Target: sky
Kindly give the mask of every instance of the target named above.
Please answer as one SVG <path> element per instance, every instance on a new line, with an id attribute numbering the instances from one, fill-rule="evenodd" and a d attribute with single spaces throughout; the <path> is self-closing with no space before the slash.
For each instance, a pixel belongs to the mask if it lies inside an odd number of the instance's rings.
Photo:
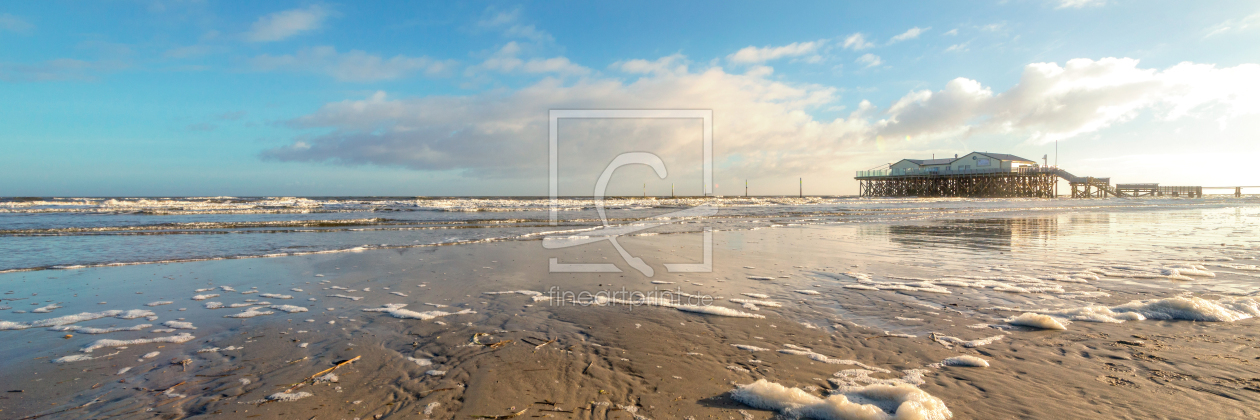
<path id="1" fill-rule="evenodd" d="M 548 195 L 548 111 L 563 109 L 712 109 L 715 194 L 758 195 L 844 195 L 858 192 L 853 173 L 907 158 L 947 157 L 977 151 L 1008 153 L 1059 166 L 1077 175 L 1170 185 L 1260 185 L 1254 162 L 1260 150 L 1260 1 L 1046 0 L 895 2 L 362 2 L 0 1 L 0 196 L 417 196 Z M 612 175 L 608 195 L 693 195 L 703 191 L 701 120 L 635 120 L 560 120 L 558 139 L 560 194 L 589 195 L 602 171 L 621 152 L 649 152 L 659 156 L 669 171 L 663 179 L 645 165 L 623 167 Z"/>

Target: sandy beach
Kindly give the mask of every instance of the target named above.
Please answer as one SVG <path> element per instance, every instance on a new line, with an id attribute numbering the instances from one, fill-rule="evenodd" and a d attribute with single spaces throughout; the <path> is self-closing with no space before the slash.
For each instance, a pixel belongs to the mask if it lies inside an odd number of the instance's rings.
<path id="1" fill-rule="evenodd" d="M 20 272 L 0 275 L 6 306 L 29 312 L 3 316 L 3 418 L 510 418 L 815 418 L 1254 418 L 1260 395 L 1260 349 L 1254 330 L 1255 236 L 1236 236 L 1232 244 L 1203 240 L 1174 249 L 1156 239 L 1106 244 L 1087 230 L 1106 214 L 917 223 L 792 226 L 714 233 L 712 273 L 550 273 L 547 260 L 618 260 L 617 252 L 605 242 L 562 250 L 546 250 L 535 240 L 284 257 Z M 702 235 L 682 233 L 621 238 L 624 248 L 647 261 L 698 262 Z M 1174 260 L 1201 264 L 1172 273 L 1158 270 Z M 1133 235 L 1187 228 L 1168 221 Z M 1256 227 L 1253 214 L 1223 235 Z M 986 239 L 948 245 L 969 235 Z M 1119 217 L 1176 217 L 1145 213 Z"/>

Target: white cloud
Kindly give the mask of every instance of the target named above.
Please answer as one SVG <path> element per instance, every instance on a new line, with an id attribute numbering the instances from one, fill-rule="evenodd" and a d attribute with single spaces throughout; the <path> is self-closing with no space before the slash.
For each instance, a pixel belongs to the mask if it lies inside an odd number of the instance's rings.
<path id="1" fill-rule="evenodd" d="M 255 70 L 264 71 L 303 71 L 329 75 L 339 80 L 359 82 L 398 79 L 417 73 L 433 76 L 439 76 L 450 72 L 456 63 L 449 60 L 438 60 L 426 57 L 411 57 L 398 55 L 388 59 L 359 50 L 340 53 L 332 46 L 321 46 L 299 50 L 296 54 L 275 56 L 264 54 L 251 59 L 250 63 Z"/>
<path id="2" fill-rule="evenodd" d="M 1138 68 L 1138 60 L 1123 58 L 1107 58 L 1102 60 L 1079 59 L 1069 60 L 1064 67 L 1054 63 L 1033 63 L 1026 67 L 1019 83 L 1005 92 L 998 94 L 974 80 L 959 78 L 949 82 L 944 90 L 912 92 L 892 105 L 887 112 L 887 117 L 876 124 L 881 134 L 889 137 L 914 136 L 938 137 L 983 132 L 1022 136 L 1036 144 L 1071 138 L 1130 120 L 1143 112 L 1152 112 L 1160 119 L 1173 120 L 1192 115 L 1227 119 L 1260 113 L 1260 64 L 1246 64 L 1229 68 L 1220 68 L 1207 64 L 1182 63 L 1164 70 Z"/>
<path id="3" fill-rule="evenodd" d="M 895 43 L 907 40 L 914 39 L 918 38 L 921 34 L 931 29 L 931 27 L 925 28 L 913 27 L 905 32 L 891 38 L 890 43 Z"/>
<path id="4" fill-rule="evenodd" d="M 872 47 L 875 45 L 867 41 L 862 33 L 854 33 L 845 39 L 842 45 L 844 48 L 856 51 Z"/>
<path id="5" fill-rule="evenodd" d="M 1231 19 L 1209 28 L 1205 37 L 1211 37 L 1217 35 L 1233 32 L 1240 32 L 1255 28 L 1260 28 L 1260 13 L 1256 13 L 1239 19 Z"/>
<path id="6" fill-rule="evenodd" d="M 943 52 L 963 52 L 968 51 L 968 46 L 969 42 L 966 42 L 958 44 L 954 44 L 946 48 Z"/>
<path id="7" fill-rule="evenodd" d="M 873 67 L 882 64 L 882 60 L 880 57 L 870 53 L 868 53 L 861 56 L 855 60 L 856 63 L 863 64 L 867 67 Z"/>
<path id="8" fill-rule="evenodd" d="M 954 36 L 958 35 L 958 30 L 956 29 L 950 29 L 952 30 L 946 32 L 941 35 L 943 36 Z"/>
<path id="9" fill-rule="evenodd" d="M 422 170 L 450 170 L 486 178 L 546 178 L 547 109 L 650 108 L 714 109 L 715 132 L 721 133 L 718 159 L 724 171 L 782 177 L 844 162 L 851 157 L 909 135 L 926 142 L 986 133 L 1036 143 L 1084 136 L 1146 113 L 1167 121 L 1184 118 L 1228 119 L 1260 115 L 1260 64 L 1221 68 L 1206 64 L 1183 63 L 1163 70 L 1138 68 L 1138 60 L 1119 58 L 1028 64 L 1018 84 L 1000 93 L 974 80 L 957 77 L 940 90 L 912 91 L 881 111 L 865 100 L 850 114 L 829 120 L 814 118 L 812 112 L 839 108 L 837 89 L 826 86 L 777 82 L 760 66 L 743 74 L 730 74 L 718 66 L 692 72 L 668 65 L 651 65 L 685 60 L 680 58 L 622 62 L 643 75 L 631 81 L 596 77 L 570 79 L 547 78 L 518 90 L 496 90 L 473 95 L 393 98 L 381 91 L 363 99 L 329 103 L 309 115 L 287 122 L 290 127 L 315 133 L 294 138 L 290 144 L 265 151 L 263 157 L 276 160 L 396 166 Z M 588 162 L 601 168 L 617 152 L 627 150 L 652 151 L 664 156 L 695 154 L 694 127 L 602 122 L 566 127 L 566 162 Z"/>
<path id="10" fill-rule="evenodd" d="M 282 40 L 306 32 L 321 28 L 325 19 L 332 15 L 333 11 L 325 7 L 317 5 L 312 5 L 305 8 L 294 9 L 277 12 L 261 17 L 253 23 L 251 29 L 244 34 L 245 39 L 252 42 L 268 42 Z"/>
<path id="11" fill-rule="evenodd" d="M 736 63 L 750 64 L 755 63 L 761 63 L 786 57 L 796 57 L 813 53 L 817 51 L 826 41 L 821 41 L 799 42 L 777 47 L 768 46 L 759 48 L 752 46 L 746 47 L 727 57 L 729 61 Z"/>
<path id="12" fill-rule="evenodd" d="M 34 29 L 34 25 L 29 23 L 17 16 L 6 13 L 0 13 L 0 30 L 8 31 L 21 34 L 28 34 Z"/>
<path id="13" fill-rule="evenodd" d="M 585 75 L 591 73 L 590 69 L 574 63 L 564 57 L 522 59 L 516 56 L 521 52 L 521 46 L 514 41 L 507 44 L 490 57 L 474 68 L 470 68 L 469 72 L 474 72 L 478 69 L 484 69 L 507 73 L 521 72 L 528 73 L 552 73 L 564 75 Z"/>
<path id="14" fill-rule="evenodd" d="M 674 73 L 687 73 L 686 57 L 680 54 L 669 55 L 655 60 L 635 59 L 615 62 L 609 67 L 623 72 L 635 74 Z"/>
<path id="15" fill-rule="evenodd" d="M 1057 3 L 1056 9 L 1071 8 L 1076 8 L 1078 9 L 1086 7 L 1093 7 L 1105 5 L 1106 0 L 1051 0 L 1055 3 Z"/>
<path id="16" fill-rule="evenodd" d="M 763 167 L 775 171 L 793 171 L 824 158 L 841 155 L 845 145 L 859 140 L 864 118 L 817 121 L 804 111 L 834 103 L 837 89 L 823 86 L 784 84 L 757 74 L 730 74 L 717 67 L 698 72 L 676 71 L 654 72 L 630 81 L 605 78 L 583 78 L 568 82 L 550 77 L 515 91 L 493 91 L 476 95 L 393 98 L 381 91 L 367 98 L 326 104 L 318 112 L 290 121 L 291 127 L 314 129 L 327 134 L 297 138 L 292 144 L 266 151 L 263 156 L 270 159 L 398 166 L 424 170 L 463 170 L 480 177 L 546 176 L 547 109 L 602 108 L 658 108 L 715 109 L 715 130 L 722 133 L 721 146 L 724 153 L 741 155 L 739 166 Z M 589 131 L 571 132 L 566 144 L 577 150 L 566 161 L 606 162 L 607 152 L 622 150 L 651 150 L 667 156 L 694 152 L 694 130 L 662 128 L 646 123 L 634 131 L 645 135 L 631 141 L 603 126 L 589 127 Z M 682 170 L 670 167 L 671 176 Z"/>
<path id="17" fill-rule="evenodd" d="M 503 35 L 512 38 L 521 38 L 536 42 L 547 42 L 555 40 L 550 34 L 537 28 L 531 24 L 520 23 L 521 9 L 517 8 L 509 11 L 497 11 L 492 8 L 487 10 L 488 16 L 478 22 L 478 26 L 487 29 L 493 29 L 502 31 Z"/>

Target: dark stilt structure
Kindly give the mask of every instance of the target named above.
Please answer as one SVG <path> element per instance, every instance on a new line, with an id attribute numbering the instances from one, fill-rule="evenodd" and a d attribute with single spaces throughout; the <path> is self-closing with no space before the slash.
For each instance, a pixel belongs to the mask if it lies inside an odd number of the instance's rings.
<path id="1" fill-rule="evenodd" d="M 930 197 L 1021 197 L 1052 198 L 1056 196 L 1056 175 L 1053 170 L 1038 168 L 1021 168 L 1016 171 L 976 171 L 936 173 L 908 175 L 886 175 L 878 171 L 870 171 L 866 174 L 860 173 L 857 178 L 860 184 L 860 195 L 864 197 L 903 197 L 907 196 Z"/>

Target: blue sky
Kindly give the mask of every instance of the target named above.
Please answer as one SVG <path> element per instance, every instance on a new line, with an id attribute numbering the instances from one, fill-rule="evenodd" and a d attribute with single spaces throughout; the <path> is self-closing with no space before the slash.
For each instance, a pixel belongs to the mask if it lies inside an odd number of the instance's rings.
<path id="1" fill-rule="evenodd" d="M 985 150 L 1040 158 L 1060 146 L 1059 165 L 1081 175 L 1109 176 L 1119 182 L 1207 185 L 1256 181 L 1248 169 L 1260 150 L 1260 4 L 1253 1 L 1187 2 L 1104 0 L 1012 0 L 953 2 L 829 2 L 782 4 L 769 2 L 467 3 L 198 2 L 189 1 L 5 2 L 0 9 L 0 196 L 343 195 L 539 195 L 547 193 L 546 110 L 561 108 L 694 108 L 714 109 L 717 193 L 742 194 L 744 179 L 752 179 L 754 194 L 794 193 L 800 177 L 814 194 L 855 194 L 852 172 L 906 157 L 922 158 Z M 605 163 L 622 151 L 655 151 L 671 166 L 670 179 L 657 179 L 639 168 L 619 172 L 611 194 L 638 194 L 646 182 L 650 193 L 698 193 L 695 127 L 684 124 L 613 122 L 572 126 L 577 138 L 565 140 L 562 193 L 584 194 Z"/>

